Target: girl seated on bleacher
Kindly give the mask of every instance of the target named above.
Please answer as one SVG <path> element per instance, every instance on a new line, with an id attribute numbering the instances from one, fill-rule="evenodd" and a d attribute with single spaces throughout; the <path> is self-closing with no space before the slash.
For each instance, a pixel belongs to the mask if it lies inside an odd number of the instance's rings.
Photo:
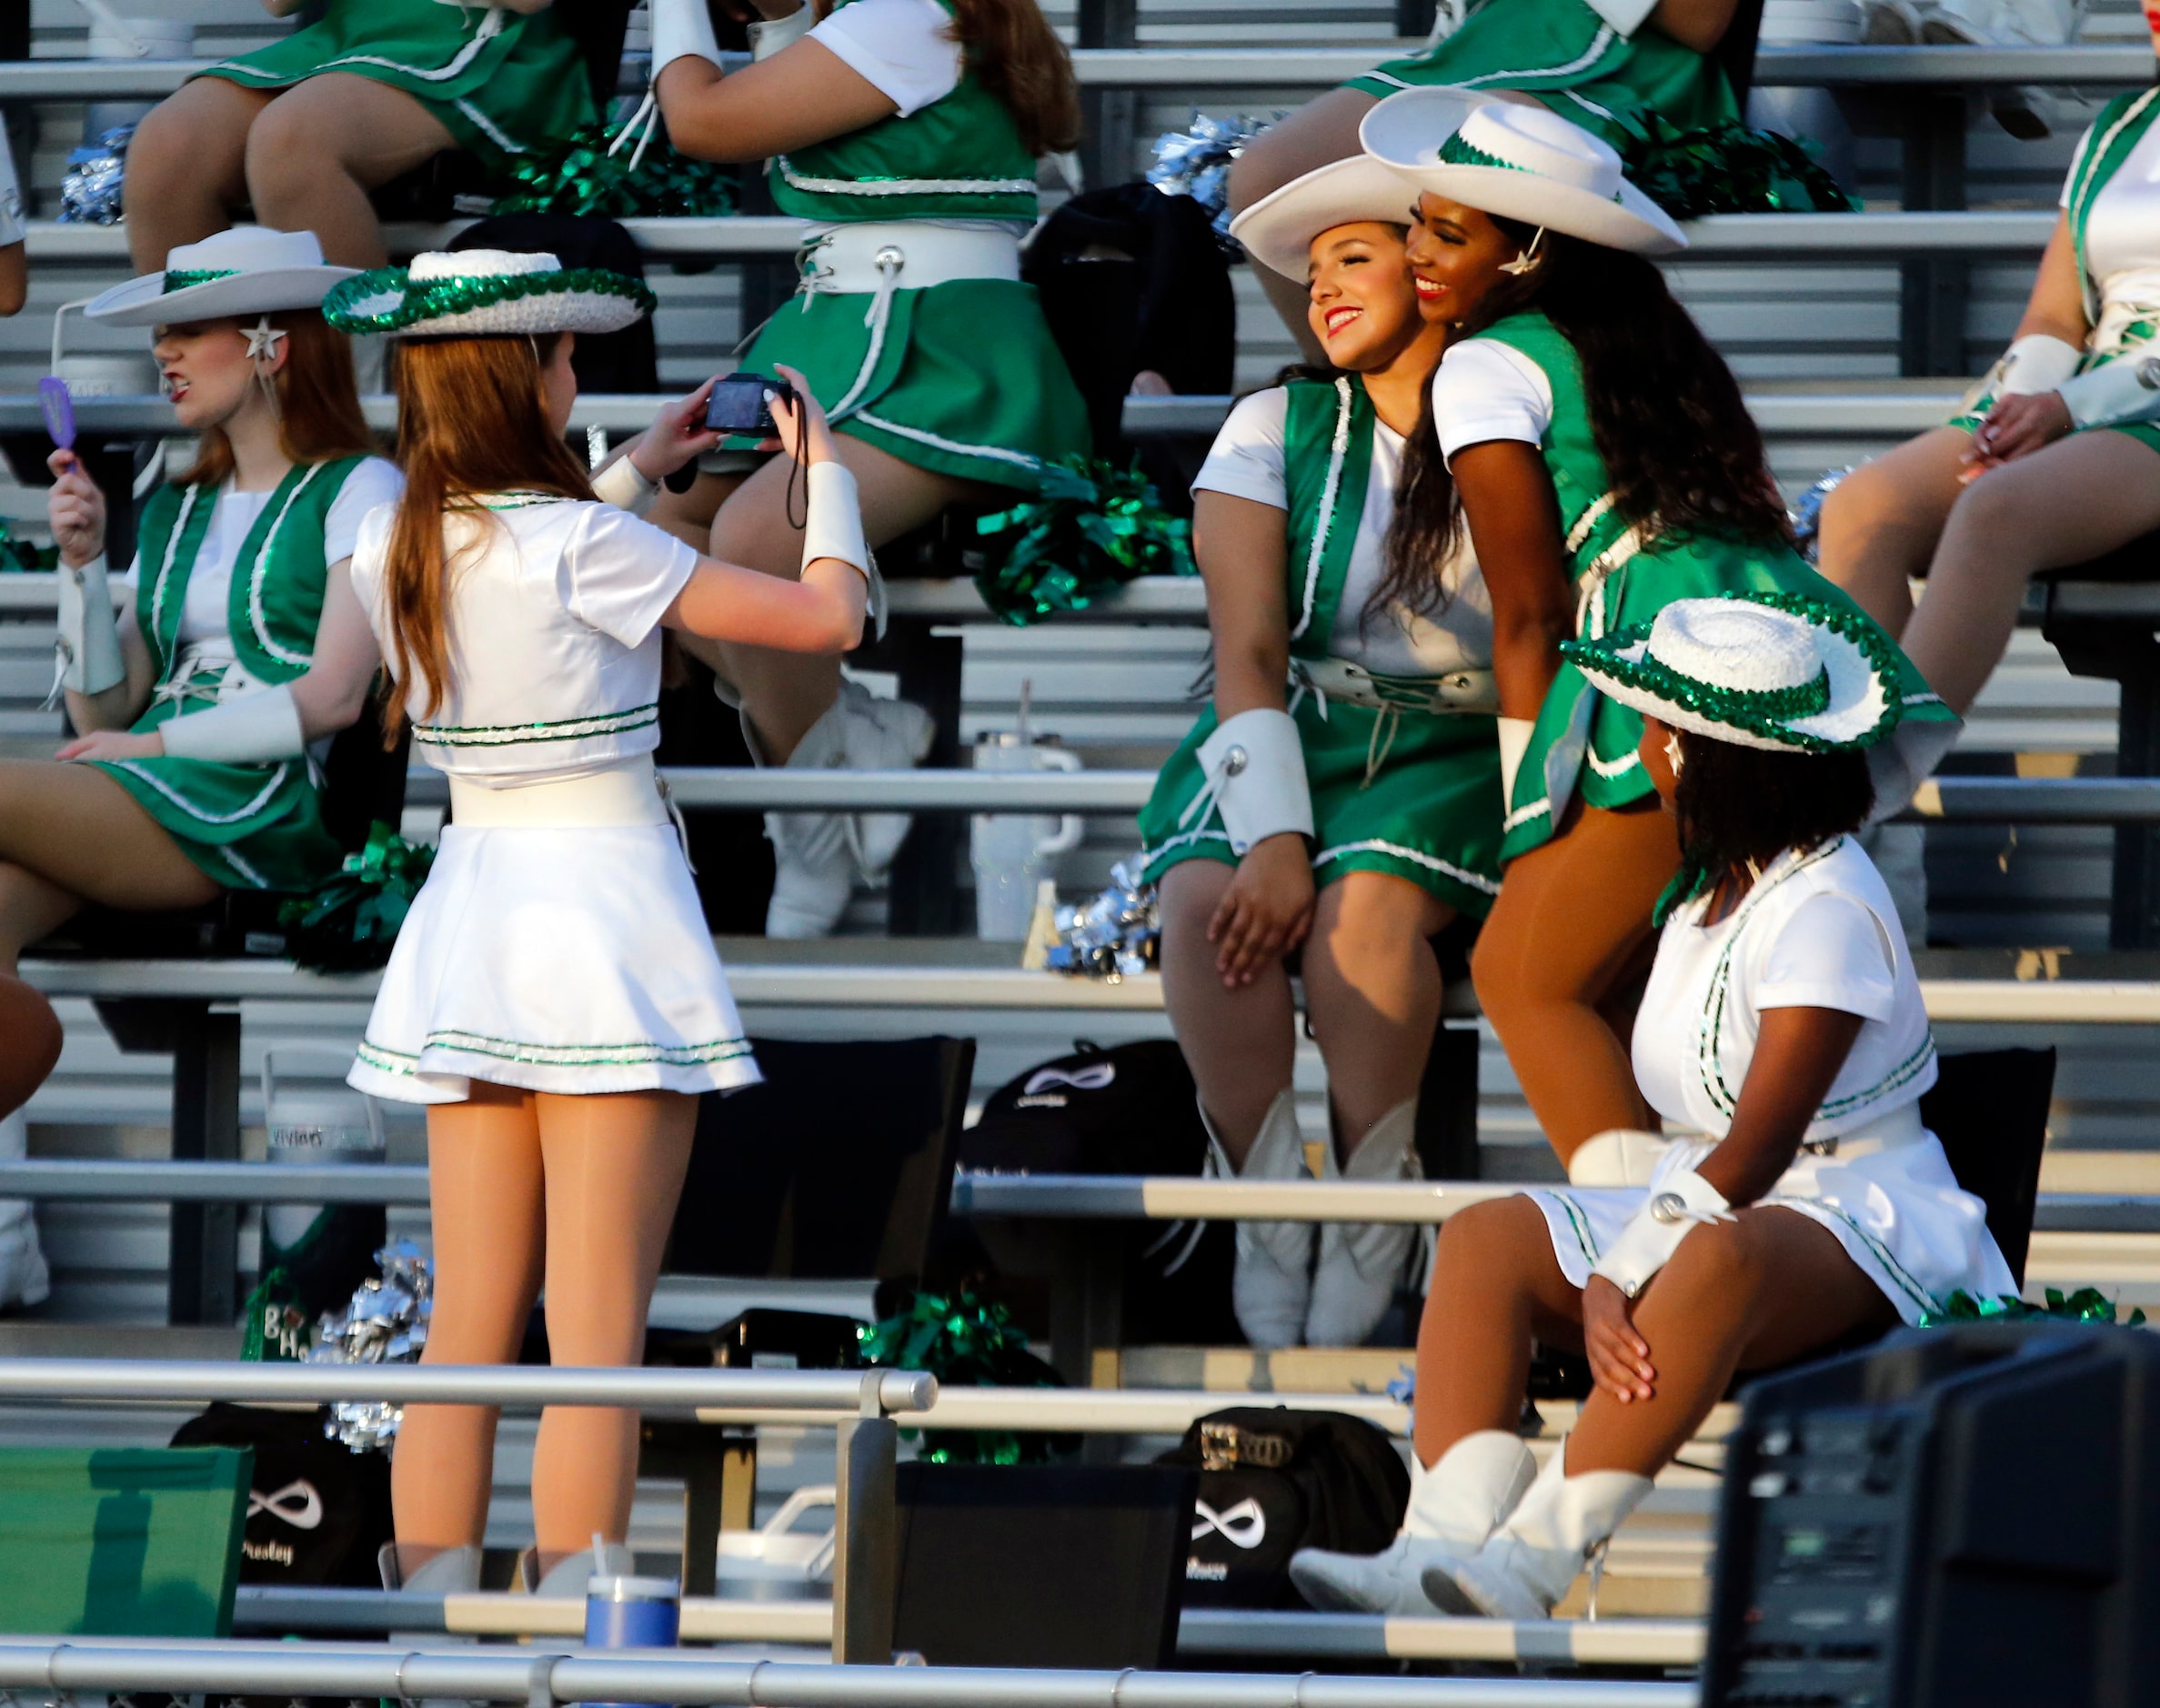
<path id="1" fill-rule="evenodd" d="M 351 332 L 395 337 L 404 499 L 368 517 L 354 556 L 353 588 L 388 662 L 418 756 L 450 777 L 451 822 L 388 961 L 350 1080 L 368 1094 L 427 1106 L 435 1290 L 426 1360 L 456 1364 L 514 1362 L 544 1279 L 550 1351 L 558 1364 L 637 1365 L 658 1270 L 688 1160 L 699 1093 L 752 1084 L 759 1078 L 654 769 L 662 628 L 837 656 L 859 638 L 870 575 L 851 476 L 837 460 L 817 407 L 771 403 L 786 448 L 802 457 L 807 526 L 799 582 L 714 562 L 595 494 L 640 507 L 653 485 L 717 441 L 703 425 L 705 388 L 678 404 L 594 484 L 563 439 L 578 390 L 569 358 L 577 334 L 619 331 L 653 306 L 644 285 L 602 269 L 563 269 L 553 256 L 471 250 L 353 278 L 330 299 L 332 322 Z M 523 1580 L 545 1594 L 578 1595 L 594 1570 L 629 1570 L 625 1538 L 638 1457 L 638 1414 L 604 1408 L 552 1408 L 542 1418 L 532 1475 L 537 1538 Z M 406 1412 L 392 1474 L 397 1542 L 384 1561 L 387 1588 L 476 1589 L 489 1494 L 495 1414 L 477 1407 L 414 1407 Z"/>
<path id="2" fill-rule="evenodd" d="M 816 222 L 797 294 L 759 327 L 741 366 L 769 375 L 783 361 L 803 371 L 838 434 L 839 455 L 859 479 L 868 538 L 879 548 L 960 504 L 997 508 L 1037 489 L 1040 467 L 1089 450 L 1089 420 L 1030 286 L 1020 282 L 1019 243 L 1038 217 L 1037 157 L 1077 146 L 1078 96 L 1065 51 L 1033 0 L 759 0 L 769 21 L 753 26 L 754 65 L 723 78 L 705 0 L 655 0 L 653 67 L 658 108 L 676 148 L 701 159 L 770 162 L 768 180 L 778 210 Z M 842 682 L 838 661 L 691 641 L 688 648 L 714 668 L 759 763 L 804 768 L 897 769 L 922 763 L 934 734 L 926 710 Z M 767 929 L 774 937 L 823 937 L 837 925 L 856 886 L 879 884 L 909 827 L 905 815 L 786 812 L 767 815 L 777 869 Z M 788 469 L 735 438 L 686 495 L 664 498 L 655 518 L 702 549 L 779 577 L 797 574 L 802 529 L 788 501 Z"/>
<path id="3" fill-rule="evenodd" d="M 2061 211 L 2013 345 L 1954 420 L 1853 472 L 1828 492 L 1821 509 L 1820 567 L 1900 638 L 1908 656 L 1955 710 L 1967 709 L 2004 655 L 2032 576 L 2099 558 L 2160 526 L 2160 87 L 2110 100 L 2080 142 L 2061 197 Z M 1910 578 L 1925 577 L 1927 597 L 1914 604 Z"/>
<path id="4" fill-rule="evenodd" d="M 1307 1011 L 1329 1072 L 1330 1118 L 1320 1177 L 1377 1181 L 1420 1177 L 1414 1114 L 1443 993 L 1430 938 L 1459 915 L 1482 919 L 1497 889 L 1502 806 L 1490 700 L 1491 609 L 1468 552 L 1403 561 L 1385 551 L 1404 442 L 1414 430 L 1448 328 L 1422 318 L 1404 254 L 1408 190 L 1386 167 L 1360 156 L 1301 178 L 1239 218 L 1234 235 L 1268 265 L 1308 274 L 1308 316 L 1333 367 L 1255 393 L 1237 404 L 1195 482 L 1197 557 L 1208 587 L 1214 670 L 1212 705 L 1165 766 L 1140 821 L 1150 880 L 1161 886 L 1164 990 L 1174 1029 L 1197 1080 L 1212 1172 L 1251 1180 L 1305 1178 L 1308 1165 L 1291 1082 L 1297 1029 L 1285 957 L 1301 949 Z M 1355 1345 L 1373 1331 L 1401 1281 L 1416 1231 L 1406 1224 L 1239 1223 L 1234 1306 L 1253 1345 Z"/>
<path id="5" fill-rule="evenodd" d="M 1563 648 L 1589 684 L 1642 722 L 1636 759 L 1684 854 L 1633 1036 L 1633 1069 L 1653 1111 L 1681 1130 L 1643 1186 L 1597 1192 L 1539 1190 L 1472 1207 L 1442 1227 L 1418 1348 L 1412 1502 L 1396 1543 L 1373 1557 L 1306 1551 L 1292 1557 L 1291 1577 L 1316 1606 L 1378 1612 L 1544 1619 L 1742 1371 L 1790 1362 L 1853 1335 L 1917 1321 L 1958 1289 L 1983 1299 L 2015 1291 L 1978 1199 L 1961 1191 L 1917 1107 L 1937 1070 L 1922 995 L 1887 889 L 1854 837 L 1874 800 L 1867 754 L 1902 721 L 1906 678 L 1873 623 L 1841 602 L 1738 595 L 1670 603 L 1653 619 Z M 1518 1432 L 1533 1339 L 1586 1351 L 1596 1386 L 1541 1472 Z"/>
<path id="6" fill-rule="evenodd" d="M 1632 992 L 1648 959 L 1654 904 L 1681 867 L 1681 849 L 1636 754 L 1642 721 L 1562 658 L 1560 642 L 1645 624 L 1674 598 L 1741 591 L 1800 593 L 1850 610 L 1900 674 L 1908 716 L 1878 756 L 1888 770 L 1923 772 L 1954 735 L 1955 722 L 1874 627 L 1793 551 L 1785 513 L 1735 380 L 1645 256 L 1683 246 L 1671 220 L 1626 180 L 1612 149 L 1544 108 L 1423 89 L 1396 95 L 1374 109 L 1364 128 L 1367 149 L 1396 167 L 1420 202 L 1409 253 L 1425 309 L 1454 328 L 1431 392 L 1431 429 L 1415 444 L 1397 524 L 1412 554 L 1440 558 L 1467 534 L 1491 593 L 1506 814 L 1504 882 L 1474 951 L 1475 986 L 1546 1137 L 1579 1183 L 1640 1183 L 1647 1164 L 1629 1133 L 1646 1125 L 1623 1041 Z"/>

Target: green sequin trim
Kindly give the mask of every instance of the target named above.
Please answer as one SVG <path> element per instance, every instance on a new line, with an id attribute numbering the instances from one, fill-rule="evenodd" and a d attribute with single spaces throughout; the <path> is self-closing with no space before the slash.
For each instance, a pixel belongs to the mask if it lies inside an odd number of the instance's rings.
<path id="1" fill-rule="evenodd" d="M 605 268 L 572 268 L 546 273 L 414 281 L 405 268 L 387 267 L 368 270 L 337 286 L 325 299 L 322 309 L 327 322 L 337 330 L 358 334 L 390 332 L 529 296 L 578 292 L 623 298 L 648 315 L 657 308 L 657 296 L 641 282 Z M 356 305 L 393 291 L 400 296 L 397 306 L 383 313 L 361 313 Z"/>
<path id="2" fill-rule="evenodd" d="M 1823 710 L 1828 705 L 1826 672 L 1822 685 L 1823 700 L 1793 712 L 1763 703 L 1770 695 L 1802 692 L 1798 689 L 1753 691 L 1722 688 L 1683 675 L 1653 659 L 1627 660 L 1620 653 L 1648 639 L 1653 625 L 1645 624 L 1597 639 L 1562 641 L 1562 656 L 1587 672 L 1647 690 L 1701 717 L 1794 749 L 1812 752 L 1843 751 L 1874 747 L 1889 736 L 1906 710 L 1894 688 L 1901 675 L 1895 645 L 1864 614 L 1800 594 L 1761 591 L 1737 591 L 1712 596 L 1753 603 L 1797 616 L 1833 631 L 1859 648 L 1885 687 L 1884 710 L 1873 728 L 1844 741 L 1798 730 L 1786 720 Z"/>
<path id="3" fill-rule="evenodd" d="M 168 294 L 223 278 L 237 276 L 240 269 L 166 269 L 163 275 L 162 293 Z"/>
<path id="4" fill-rule="evenodd" d="M 566 720 L 540 721 L 513 726 L 415 726 L 414 740 L 435 747 L 492 747 L 530 742 L 567 740 L 625 733 L 658 723 L 657 702 L 623 711 Z"/>
<path id="5" fill-rule="evenodd" d="M 691 1045 L 666 1045 L 646 1042 L 597 1045 L 543 1045 L 451 1030 L 429 1033 L 426 1047 L 536 1065 L 573 1067 L 625 1065 L 702 1066 L 743 1058 L 753 1053 L 748 1040 L 739 1037 Z M 379 1070 L 404 1075 L 417 1074 L 419 1059 L 363 1040 L 356 1054 L 362 1062 Z"/>
<path id="6" fill-rule="evenodd" d="M 1441 164 L 1505 170 L 1531 176 L 1544 176 L 1532 168 L 1488 153 L 1463 140 L 1458 131 L 1442 144 L 1438 157 Z M 1617 191 L 1611 199 L 1617 204 L 1621 199 Z"/>

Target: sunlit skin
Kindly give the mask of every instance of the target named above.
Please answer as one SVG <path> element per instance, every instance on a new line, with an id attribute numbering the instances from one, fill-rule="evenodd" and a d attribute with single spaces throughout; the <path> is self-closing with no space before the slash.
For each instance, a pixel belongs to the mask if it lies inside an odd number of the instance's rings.
<path id="1" fill-rule="evenodd" d="M 1502 231 L 1488 214 L 1426 191 L 1409 210 L 1412 221 L 1406 247 L 1420 311 L 1428 320 L 1453 326 L 1469 320 L 1492 289 L 1507 276 L 1502 266 L 1518 257 L 1520 244 Z"/>

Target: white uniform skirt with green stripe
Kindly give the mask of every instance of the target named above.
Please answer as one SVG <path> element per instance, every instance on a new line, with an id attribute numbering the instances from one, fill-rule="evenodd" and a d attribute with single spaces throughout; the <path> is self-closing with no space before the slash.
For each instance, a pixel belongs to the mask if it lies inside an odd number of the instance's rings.
<path id="1" fill-rule="evenodd" d="M 661 822 L 597 827 L 447 826 L 433 868 L 399 934 L 350 1077 L 357 1089 L 388 1100 L 426 1104 L 465 1100 L 474 1079 L 539 1091 L 582 1094 L 659 1090 L 695 1093 L 755 1084 L 759 1078 L 673 826 Z"/>

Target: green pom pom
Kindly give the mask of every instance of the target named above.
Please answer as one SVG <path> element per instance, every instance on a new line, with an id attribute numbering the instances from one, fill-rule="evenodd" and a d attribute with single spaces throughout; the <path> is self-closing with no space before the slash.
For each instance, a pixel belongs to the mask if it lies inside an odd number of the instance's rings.
<path id="1" fill-rule="evenodd" d="M 964 1287 L 955 1295 L 919 1291 L 902 1311 L 859 1331 L 859 1343 L 867 1366 L 927 1371 L 950 1385 L 1025 1387 L 1063 1385 L 1055 1371 L 1027 1350 L 1026 1338 L 1003 1305 L 982 1300 Z M 1073 1437 L 1013 1431 L 922 1431 L 918 1460 L 936 1463 L 1041 1463 L 1078 1444 Z"/>
<path id="2" fill-rule="evenodd" d="M 1951 1323 L 1996 1320 L 2023 1321 L 2041 1319 L 2141 1328 L 2147 1319 L 2142 1308 L 2134 1308 L 2126 1320 L 2118 1315 L 2118 1305 L 2095 1287 L 2085 1287 L 2065 1296 L 2058 1288 L 2044 1289 L 2044 1303 L 2036 1305 L 2013 1294 L 1979 1300 L 1962 1290 L 1952 1292 L 1936 1311 L 1924 1314 L 1920 1326 L 1928 1327 Z"/>
<path id="3" fill-rule="evenodd" d="M 735 168 L 688 158 L 675 151 L 661 136 L 653 138 L 634 172 L 629 165 L 638 146 L 633 140 L 612 156 L 607 150 L 625 128 L 619 123 L 582 127 L 548 151 L 523 157 L 511 174 L 513 186 L 492 206 L 494 215 L 531 212 L 618 218 L 726 216 L 736 213 L 738 186 Z"/>
<path id="4" fill-rule="evenodd" d="M 1647 111 L 1624 117 L 1630 138 L 1622 151 L 1629 180 L 1677 221 L 1722 213 L 1857 211 L 1857 206 L 1802 144 L 1775 133 L 1753 130 L 1734 120 L 1707 128 L 1682 130 L 1659 115 Z"/>
<path id="5" fill-rule="evenodd" d="M 306 970 L 324 973 L 375 970 L 386 964 L 401 925 L 433 862 L 434 849 L 408 843 L 387 823 L 377 821 L 362 851 L 347 856 L 341 869 L 309 892 L 284 902 L 277 915 L 291 959 Z"/>
<path id="6" fill-rule="evenodd" d="M 1102 594 L 1144 575 L 1194 575 L 1190 523 L 1165 511 L 1155 488 L 1135 467 L 1121 470 L 1103 460 L 1082 456 L 1042 467 L 1038 495 L 1029 501 L 978 520 L 978 533 L 986 538 L 1009 536 L 1001 559 L 976 576 L 977 586 L 990 610 L 1006 622 L 1025 626 L 1055 612 L 1083 608 Z"/>

